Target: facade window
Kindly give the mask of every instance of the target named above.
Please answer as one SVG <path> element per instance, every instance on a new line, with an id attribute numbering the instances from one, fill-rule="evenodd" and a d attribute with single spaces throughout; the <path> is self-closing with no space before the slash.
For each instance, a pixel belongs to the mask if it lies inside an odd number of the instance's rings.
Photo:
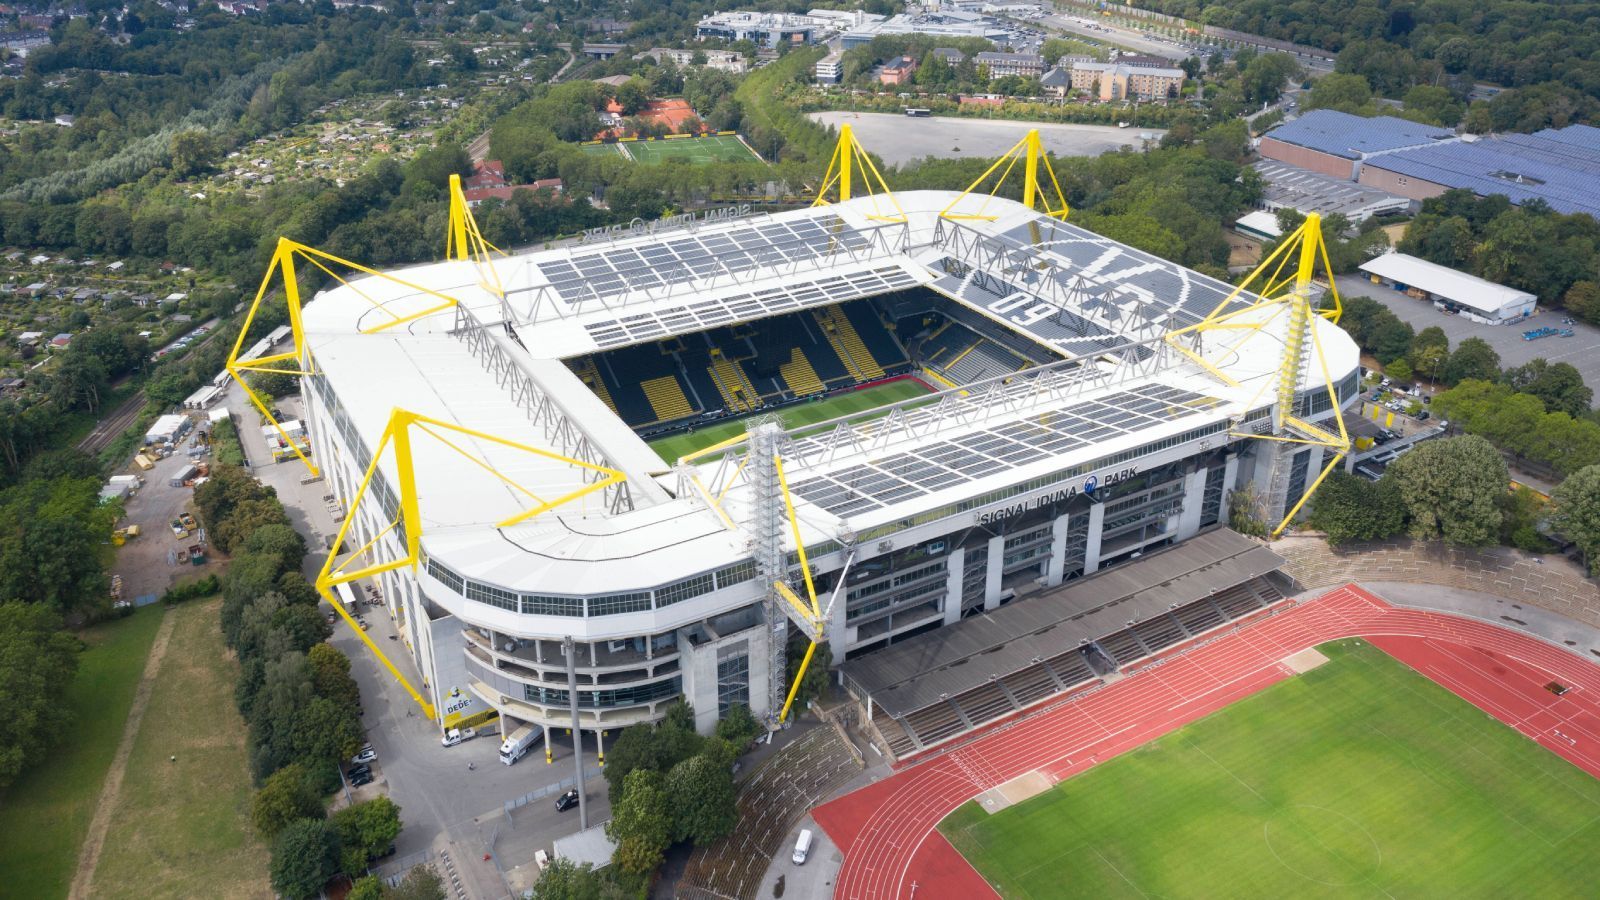
<path id="1" fill-rule="evenodd" d="M 536 595 L 521 595 L 521 610 L 524 614 L 581 617 L 585 614 L 583 598 Z"/>
<path id="2" fill-rule="evenodd" d="M 1225 474 L 1225 466 L 1219 464 L 1208 470 L 1204 489 L 1200 524 L 1202 527 L 1215 524 L 1220 520 Z"/>
<path id="3" fill-rule="evenodd" d="M 666 606 L 708 593 L 715 590 L 715 578 L 709 573 L 678 582 L 656 591 L 657 606 Z"/>
<path id="4" fill-rule="evenodd" d="M 746 561 L 719 570 L 715 573 L 716 587 L 720 589 L 751 580 L 756 577 L 756 567 L 754 561 Z"/>
<path id="5" fill-rule="evenodd" d="M 651 593 L 647 591 L 595 597 L 589 600 L 589 616 L 609 615 L 633 612 L 648 611 L 651 607 Z"/>
<path id="6" fill-rule="evenodd" d="M 619 707 L 641 705 L 681 693 L 681 676 L 675 676 L 667 680 L 636 686 L 588 691 L 582 689 L 578 693 L 578 706 L 588 709 Z M 546 706 L 566 707 L 569 703 L 567 690 L 524 684 L 524 700 Z"/>
<path id="7" fill-rule="evenodd" d="M 733 705 L 738 704 L 749 706 L 750 699 L 749 684 L 749 665 L 748 654 L 741 653 L 718 661 L 717 681 L 719 716 L 726 716 Z"/>
<path id="8" fill-rule="evenodd" d="M 518 612 L 518 597 L 513 593 L 476 582 L 467 582 L 465 596 L 469 599 L 484 603 L 514 612 Z"/>

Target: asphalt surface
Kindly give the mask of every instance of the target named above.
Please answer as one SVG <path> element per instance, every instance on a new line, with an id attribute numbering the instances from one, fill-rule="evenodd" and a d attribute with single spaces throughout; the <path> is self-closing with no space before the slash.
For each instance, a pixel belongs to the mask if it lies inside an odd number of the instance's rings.
<path id="1" fill-rule="evenodd" d="M 1341 298 L 1367 296 L 1377 300 L 1418 331 L 1430 326 L 1439 326 L 1449 338 L 1452 351 L 1466 338 L 1477 337 L 1486 340 L 1500 356 L 1502 369 L 1518 366 L 1537 358 L 1570 364 L 1577 368 L 1588 386 L 1600 386 L 1600 329 L 1578 322 L 1570 326 L 1562 325 L 1562 313 L 1542 310 L 1523 323 L 1503 326 L 1480 325 L 1461 317 L 1441 312 L 1428 303 L 1373 283 L 1360 276 L 1338 276 L 1336 282 Z M 1530 341 L 1523 339 L 1522 332 L 1539 327 L 1570 327 L 1577 333 L 1573 338 L 1551 337 Z"/>
<path id="2" fill-rule="evenodd" d="M 862 145 L 891 165 L 899 165 L 929 156 L 996 158 L 1010 149 L 1032 129 L 1038 129 L 1045 149 L 1059 156 L 1091 157 L 1114 151 L 1125 145 L 1138 149 L 1143 142 L 1140 135 L 1149 134 L 1157 141 L 1166 133 L 1163 129 L 1031 122 L 996 119 L 937 117 L 913 118 L 898 114 L 839 111 L 811 112 L 811 118 L 827 126 L 851 125 Z"/>

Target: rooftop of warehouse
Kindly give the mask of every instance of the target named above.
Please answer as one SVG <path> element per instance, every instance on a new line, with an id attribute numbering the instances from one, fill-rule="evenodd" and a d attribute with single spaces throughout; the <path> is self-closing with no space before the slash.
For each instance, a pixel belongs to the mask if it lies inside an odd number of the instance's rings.
<path id="1" fill-rule="evenodd" d="M 1390 116 L 1364 117 L 1334 110 L 1318 109 L 1309 112 L 1268 132 L 1265 137 L 1353 160 L 1361 159 L 1367 155 L 1432 144 L 1457 139 L 1454 131 L 1446 127 L 1426 125 Z"/>

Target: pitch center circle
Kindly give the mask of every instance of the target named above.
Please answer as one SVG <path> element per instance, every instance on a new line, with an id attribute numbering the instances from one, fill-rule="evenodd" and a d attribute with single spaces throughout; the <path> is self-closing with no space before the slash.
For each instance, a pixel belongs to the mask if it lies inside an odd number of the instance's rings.
<path id="1" fill-rule="evenodd" d="M 1263 825 L 1264 839 L 1277 861 L 1287 869 L 1312 882 L 1332 886 L 1351 885 L 1369 880 L 1381 865 L 1382 855 L 1378 843 L 1368 830 L 1353 818 L 1325 807 L 1310 805 L 1295 805 L 1277 814 Z"/>

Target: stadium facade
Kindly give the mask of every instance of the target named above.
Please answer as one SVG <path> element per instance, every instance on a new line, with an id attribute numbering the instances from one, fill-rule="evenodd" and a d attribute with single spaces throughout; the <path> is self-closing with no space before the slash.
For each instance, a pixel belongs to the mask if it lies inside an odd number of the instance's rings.
<path id="1" fill-rule="evenodd" d="M 1250 484 L 1274 518 L 1312 485 L 1324 448 L 1248 439 L 1273 428 L 1287 326 L 1170 337 L 1225 305 L 1249 318 L 1254 295 L 1007 200 L 930 191 L 898 193 L 896 210 L 871 197 L 795 211 L 620 235 L 509 257 L 489 271 L 468 261 L 437 262 L 323 291 L 301 312 L 307 429 L 332 493 L 354 507 L 347 546 L 404 556 L 407 536 L 388 522 L 401 505 L 396 466 L 381 455 L 365 502 L 353 502 L 396 407 L 518 445 L 435 429 L 412 438 L 421 564 L 381 573 L 378 585 L 444 725 L 496 710 L 504 719 L 563 729 L 571 725 L 564 640 L 574 641 L 582 728 L 604 732 L 659 717 L 675 698 L 687 697 L 705 728 L 734 702 L 771 715 L 783 693 L 768 665 L 790 626 L 770 601 L 770 571 L 800 583 L 793 534 L 755 444 L 777 451 L 818 594 L 830 598 L 827 638 L 835 662 L 854 658 L 1178 543 L 1228 522 L 1230 493 Z M 1316 423 L 1348 403 L 1358 396 L 1358 349 L 1336 325 L 1313 316 L 1320 356 L 1299 366 L 1297 415 Z M 829 421 L 782 430 L 786 411 L 894 378 L 927 383 L 930 393 Z M 688 460 L 663 459 L 645 439 L 764 413 L 752 436 Z M 375 332 L 435 305 L 422 289 L 458 299 L 460 305 Z M 556 506 L 508 525 L 537 501 Z"/>

